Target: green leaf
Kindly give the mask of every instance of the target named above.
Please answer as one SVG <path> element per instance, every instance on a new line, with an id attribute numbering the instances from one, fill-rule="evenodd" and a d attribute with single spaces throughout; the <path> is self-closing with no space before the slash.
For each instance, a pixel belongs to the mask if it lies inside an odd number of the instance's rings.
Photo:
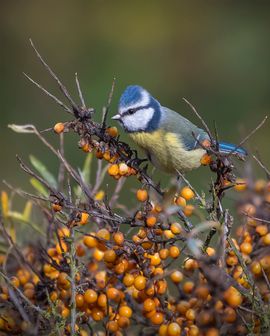
<path id="1" fill-rule="evenodd" d="M 30 219 L 31 214 L 32 210 L 33 203 L 31 201 L 27 201 L 27 202 L 24 209 L 23 213 L 23 217 L 25 221 L 29 221 Z"/>
<path id="2" fill-rule="evenodd" d="M 36 129 L 35 126 L 31 125 L 32 124 L 23 125 L 9 124 L 8 127 L 12 130 L 17 133 L 36 133 Z"/>
<path id="3" fill-rule="evenodd" d="M 30 180 L 30 184 L 42 195 L 46 197 L 50 196 L 49 195 L 49 192 L 47 190 L 43 185 L 41 182 L 40 182 L 35 178 L 31 178 Z"/>
<path id="4" fill-rule="evenodd" d="M 57 182 L 54 176 L 50 173 L 45 165 L 35 157 L 32 155 L 30 155 L 30 161 L 33 166 L 41 175 L 50 185 L 51 187 L 56 188 L 57 188 Z"/>
<path id="5" fill-rule="evenodd" d="M 14 211 L 10 211 L 9 213 L 9 217 L 14 220 L 16 220 L 24 224 L 26 224 L 30 226 L 33 229 L 43 236 L 45 236 L 45 234 L 41 228 L 37 225 L 31 221 L 28 220 L 28 221 L 24 219 L 24 215 L 21 213 Z"/>

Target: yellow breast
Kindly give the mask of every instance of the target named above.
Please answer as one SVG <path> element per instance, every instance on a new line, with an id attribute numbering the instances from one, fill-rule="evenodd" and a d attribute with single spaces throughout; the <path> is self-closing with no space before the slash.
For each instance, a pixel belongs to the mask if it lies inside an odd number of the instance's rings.
<path id="1" fill-rule="evenodd" d="M 163 130 L 159 130 L 152 132 L 147 132 L 129 133 L 134 142 L 144 149 L 149 157 L 154 166 L 160 169 L 169 173 L 176 173 L 176 170 L 183 172 L 191 170 L 196 168 L 200 166 L 200 160 L 205 151 L 200 148 L 194 150 L 188 151 L 184 148 L 179 136 L 176 136 L 174 133 L 166 132 Z"/>

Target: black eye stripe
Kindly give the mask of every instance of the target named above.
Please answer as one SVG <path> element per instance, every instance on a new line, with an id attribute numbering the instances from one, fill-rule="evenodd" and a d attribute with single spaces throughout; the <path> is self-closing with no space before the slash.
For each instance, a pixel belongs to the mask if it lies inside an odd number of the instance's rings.
<path id="1" fill-rule="evenodd" d="M 135 114 L 138 110 L 145 109 L 150 107 L 150 105 L 146 105 L 148 106 L 142 106 L 134 108 L 129 109 L 121 114 L 121 118 L 122 117 L 129 115 Z"/>

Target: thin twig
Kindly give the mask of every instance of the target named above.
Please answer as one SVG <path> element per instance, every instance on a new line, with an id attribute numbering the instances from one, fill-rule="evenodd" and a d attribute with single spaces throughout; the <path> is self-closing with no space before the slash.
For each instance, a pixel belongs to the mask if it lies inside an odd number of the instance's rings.
<path id="1" fill-rule="evenodd" d="M 265 116 L 263 120 L 246 136 L 237 146 L 226 155 L 226 157 L 228 157 L 235 153 L 236 151 L 237 153 L 237 149 L 238 149 L 251 137 L 262 127 L 268 118 L 268 116 Z"/>
<path id="2" fill-rule="evenodd" d="M 54 78 L 58 85 L 60 89 L 64 95 L 70 103 L 74 111 L 79 112 L 79 108 L 78 107 L 73 100 L 66 88 L 62 83 L 57 76 L 48 65 L 44 60 L 36 48 L 32 40 L 30 38 L 30 43 L 36 54 L 39 59 L 43 65 L 53 78 Z"/>
<path id="3" fill-rule="evenodd" d="M 77 71 L 75 74 L 75 79 L 78 92 L 82 107 L 83 108 L 85 109 L 86 107 L 85 101 L 81 90 L 80 83 L 79 81 Z"/>
<path id="4" fill-rule="evenodd" d="M 199 194 L 191 184 L 180 171 L 176 169 L 176 170 L 178 174 L 184 181 L 195 194 L 197 199 L 200 201 L 201 205 L 204 205 L 205 207 L 205 203 L 202 198 Z"/>
<path id="5" fill-rule="evenodd" d="M 106 125 L 106 121 L 109 110 L 112 100 L 114 90 L 115 86 L 116 78 L 113 78 L 113 80 L 111 88 L 108 99 L 107 105 L 104 109 L 102 119 L 102 129 L 104 129 Z"/>
<path id="6" fill-rule="evenodd" d="M 208 134 L 211 139 L 213 138 L 211 134 L 210 130 L 207 124 L 202 117 L 197 111 L 195 107 L 185 98 L 182 99 L 190 106 L 190 107 L 195 114 L 199 119 L 204 127 Z"/>
<path id="7" fill-rule="evenodd" d="M 68 107 L 60 100 L 57 97 L 52 94 L 41 85 L 35 81 L 29 76 L 25 73 L 23 73 L 26 78 L 35 85 L 41 90 L 48 96 L 51 98 L 66 111 L 71 114 L 73 114 L 72 110 Z"/>
<path id="8" fill-rule="evenodd" d="M 270 172 L 266 166 L 265 166 L 261 160 L 254 155 L 253 156 L 253 157 L 255 160 L 259 165 L 265 172 L 267 176 L 268 179 L 270 179 Z"/>

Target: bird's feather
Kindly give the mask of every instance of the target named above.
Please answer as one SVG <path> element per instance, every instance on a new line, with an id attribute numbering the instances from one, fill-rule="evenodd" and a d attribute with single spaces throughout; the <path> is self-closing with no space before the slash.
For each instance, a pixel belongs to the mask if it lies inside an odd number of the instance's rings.
<path id="1" fill-rule="evenodd" d="M 193 150 L 200 147 L 200 143 L 202 143 L 205 139 L 209 139 L 208 134 L 203 130 L 199 128 L 187 119 L 182 116 L 174 111 L 169 109 L 165 107 L 162 107 L 163 113 L 167 116 L 161 120 L 160 127 L 161 128 L 168 132 L 176 134 L 184 145 L 185 149 L 189 151 Z"/>

